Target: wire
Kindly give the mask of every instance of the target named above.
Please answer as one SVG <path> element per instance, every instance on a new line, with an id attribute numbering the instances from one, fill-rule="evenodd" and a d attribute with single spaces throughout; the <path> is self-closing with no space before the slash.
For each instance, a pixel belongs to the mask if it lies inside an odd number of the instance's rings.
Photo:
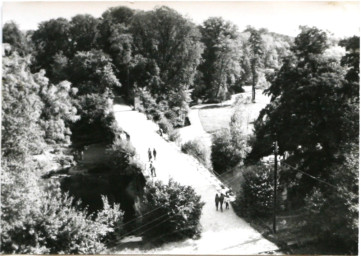
<path id="1" fill-rule="evenodd" d="M 124 225 L 126 225 L 134 221 L 147 215 L 151 213 L 152 212 L 156 211 L 158 209 L 162 208 L 162 206 L 160 206 L 156 208 L 141 215 L 123 224 Z"/>
<path id="2" fill-rule="evenodd" d="M 281 164 L 284 164 L 293 169 L 306 175 L 307 176 L 320 182 L 328 185 L 332 187 L 337 189 L 338 188 L 334 185 L 330 183 L 320 179 L 314 176 L 313 176 L 310 174 L 300 170 L 284 162 Z"/>
<path id="3" fill-rule="evenodd" d="M 147 222 L 147 223 L 140 226 L 135 229 L 132 230 L 122 235 L 122 239 L 123 238 L 128 235 L 134 232 L 135 231 L 139 230 L 144 227 L 157 220 L 160 219 L 165 216 L 168 215 L 169 212 L 168 212 L 164 214 L 159 217 L 156 218 L 151 221 Z"/>

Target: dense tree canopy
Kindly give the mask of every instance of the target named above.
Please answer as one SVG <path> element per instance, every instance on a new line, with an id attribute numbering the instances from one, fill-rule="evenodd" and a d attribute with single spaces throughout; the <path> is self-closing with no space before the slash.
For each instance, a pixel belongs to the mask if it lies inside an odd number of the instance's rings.
<path id="1" fill-rule="evenodd" d="M 281 154 L 288 152 L 291 156 L 288 161 L 298 165 L 303 169 L 319 177 L 328 178 L 329 174 L 325 169 L 335 158 L 337 150 L 341 144 L 358 139 L 358 106 L 349 103 L 348 99 L 342 96 L 342 92 L 347 84 L 345 77 L 346 72 L 337 61 L 323 58 L 322 54 L 327 41 L 325 33 L 314 28 L 303 28 L 301 34 L 296 38 L 293 50 L 297 56 L 285 60 L 281 69 L 272 80 L 272 86 L 266 91 L 271 97 L 271 103 L 262 111 L 255 125 L 255 132 L 256 138 L 249 158 L 257 158 L 270 154 L 272 150 L 272 142 L 278 140 Z M 313 183 L 307 180 L 307 184 L 312 186 Z"/>
<path id="2" fill-rule="evenodd" d="M 25 34 L 21 31 L 19 29 L 16 23 L 14 22 L 9 22 L 4 24 L 2 32 L 3 34 L 3 43 L 7 43 L 10 44 L 14 51 L 18 52 L 19 55 L 22 56 L 29 54 L 30 50 L 30 46 Z"/>
<path id="3" fill-rule="evenodd" d="M 201 42 L 204 44 L 205 48 L 203 55 L 202 53 L 203 62 L 199 67 L 202 77 L 200 83 L 195 89 L 195 93 L 202 97 L 212 101 L 218 100 L 222 101 L 229 97 L 234 87 L 239 80 L 241 72 L 240 59 L 241 50 L 238 38 L 237 29 L 235 25 L 218 17 L 207 19 L 200 28 L 202 36 Z"/>
<path id="4" fill-rule="evenodd" d="M 150 89 L 153 94 L 165 94 L 165 92 L 176 91 L 188 89 L 191 84 L 192 86 L 194 76 L 201 57 L 202 47 L 199 41 L 200 35 L 194 24 L 189 21 L 173 10 L 167 7 L 161 7 L 153 11 L 137 13 L 132 20 L 131 29 L 133 35 L 134 45 L 134 55 L 143 58 L 141 64 L 145 62 L 144 68 L 148 66 L 152 69 L 160 71 L 149 71 L 157 77 L 158 82 L 149 85 Z M 136 81 L 140 86 L 143 81 Z M 147 69 L 142 72 L 149 72 Z"/>

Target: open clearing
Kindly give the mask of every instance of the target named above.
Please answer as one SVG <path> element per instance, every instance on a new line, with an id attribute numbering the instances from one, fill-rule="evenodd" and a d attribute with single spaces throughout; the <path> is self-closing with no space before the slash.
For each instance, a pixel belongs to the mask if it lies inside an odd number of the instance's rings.
<path id="1" fill-rule="evenodd" d="M 223 128 L 228 128 L 230 121 L 235 109 L 234 103 L 236 98 L 240 96 L 245 99 L 249 98 L 250 100 L 251 94 L 251 86 L 246 86 L 248 87 L 244 87 L 245 92 L 233 96 L 231 100 L 222 103 L 216 104 L 209 104 L 201 106 L 197 106 L 199 109 L 199 117 L 202 125 L 205 131 L 209 133 L 214 133 Z M 263 94 L 263 90 L 258 89 L 256 92 L 256 103 L 250 103 L 242 104 L 243 112 L 242 110 L 243 116 L 244 126 L 243 131 L 247 134 L 251 134 L 253 129 L 253 121 L 258 117 L 259 113 L 270 101 L 270 97 Z"/>

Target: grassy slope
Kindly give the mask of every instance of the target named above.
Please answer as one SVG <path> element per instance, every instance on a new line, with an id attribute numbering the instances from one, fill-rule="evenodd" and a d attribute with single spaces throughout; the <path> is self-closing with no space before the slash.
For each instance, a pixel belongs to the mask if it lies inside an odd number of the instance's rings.
<path id="1" fill-rule="evenodd" d="M 205 131 L 209 133 L 213 133 L 220 129 L 229 127 L 229 123 L 234 112 L 234 106 L 232 101 L 229 101 L 222 104 L 210 104 L 203 107 L 199 107 L 199 117 L 203 127 Z M 242 104 L 242 108 L 244 109 L 243 116 L 244 125 L 243 132 L 246 134 L 251 134 L 253 127 L 252 122 L 258 117 L 259 113 L 269 102 L 269 97 L 263 94 L 261 90 L 256 90 L 256 103 Z M 245 87 L 245 93 L 239 93 L 244 98 L 251 97 L 251 87 Z"/>

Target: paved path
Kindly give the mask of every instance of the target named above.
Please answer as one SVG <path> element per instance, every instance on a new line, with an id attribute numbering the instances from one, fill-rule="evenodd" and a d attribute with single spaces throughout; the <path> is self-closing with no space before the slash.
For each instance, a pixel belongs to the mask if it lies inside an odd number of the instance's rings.
<path id="1" fill-rule="evenodd" d="M 220 181 L 201 165 L 191 156 L 181 153 L 178 147 L 173 143 L 167 142 L 156 133 L 157 129 L 157 125 L 147 119 L 143 114 L 131 110 L 128 106 L 122 105 L 114 105 L 114 112 L 118 125 L 130 135 L 131 141 L 137 151 L 139 159 L 145 163 L 147 162 L 148 158 L 147 152 L 149 148 L 156 148 L 157 152 L 157 159 L 155 163 L 157 174 L 157 179 L 166 182 L 171 178 L 184 185 L 189 185 L 193 187 L 205 203 L 200 222 L 202 226 L 202 231 L 201 238 L 197 240 L 190 239 L 180 242 L 168 243 L 158 248 L 147 251 L 142 251 L 135 249 L 126 249 L 116 253 L 156 253 L 167 254 L 171 253 L 186 254 L 256 254 L 262 252 L 275 250 L 279 249 L 274 244 L 265 239 L 247 223 L 236 215 L 232 208 L 223 212 L 216 211 L 214 203 L 214 197 L 216 192 L 220 185 Z"/>

